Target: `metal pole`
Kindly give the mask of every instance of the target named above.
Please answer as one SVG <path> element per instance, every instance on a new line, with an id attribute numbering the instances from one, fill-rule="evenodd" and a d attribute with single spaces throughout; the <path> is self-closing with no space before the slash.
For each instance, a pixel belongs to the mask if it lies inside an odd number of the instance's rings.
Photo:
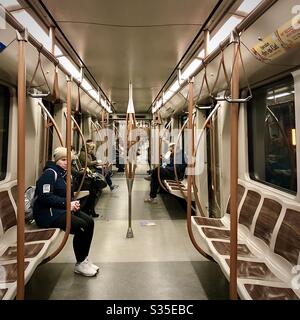
<path id="1" fill-rule="evenodd" d="M 230 171 L 231 175 L 230 186 L 230 231 L 231 229 L 230 238 L 230 300 L 238 300 L 237 287 L 237 197 L 238 175 L 238 123 L 239 103 L 231 103 L 230 107 L 231 113 L 231 166 Z M 231 93 L 233 99 L 239 99 L 239 56 L 237 51 L 239 50 L 239 44 L 237 41 L 234 45 L 234 58 L 236 55 L 236 61 L 234 62 L 232 74 Z"/>
<path id="2" fill-rule="evenodd" d="M 25 252 L 24 244 L 25 240 L 25 203 L 24 199 L 25 187 L 25 121 L 26 99 L 26 74 L 25 51 L 25 42 L 27 42 L 27 29 L 21 34 L 17 32 L 18 48 L 18 127 L 17 170 L 17 180 L 18 184 L 17 188 L 18 192 L 17 199 L 17 289 L 16 300 L 24 300 L 25 282 L 24 270 L 25 266 L 24 258 Z"/>
<path id="3" fill-rule="evenodd" d="M 135 159 L 130 159 L 130 157 L 128 157 L 127 162 L 128 160 L 128 164 L 126 166 L 126 177 L 128 192 L 128 228 L 126 238 L 132 238 L 134 237 L 132 227 L 132 190 L 134 179 L 134 163 L 130 162 Z M 131 132 L 134 128 L 135 124 L 133 115 L 131 113 L 127 114 L 127 131 L 128 129 L 127 138 L 127 148 L 132 146 L 132 136 Z M 127 154 L 130 155 L 128 152 L 127 150 Z"/>
<path id="4" fill-rule="evenodd" d="M 67 158 L 67 162 L 66 191 L 67 191 L 66 198 L 67 205 L 66 208 L 66 241 L 70 232 L 71 226 L 71 160 L 72 162 L 71 155 L 71 145 L 72 131 L 71 110 L 71 92 L 72 80 L 68 78 L 67 81 L 67 111 L 66 132 L 66 136 Z"/>
<path id="5" fill-rule="evenodd" d="M 132 238 L 134 237 L 132 227 L 132 191 L 133 183 L 134 179 L 132 178 L 127 178 L 128 197 L 128 228 L 126 238 Z M 130 165 L 131 167 L 131 164 Z"/>

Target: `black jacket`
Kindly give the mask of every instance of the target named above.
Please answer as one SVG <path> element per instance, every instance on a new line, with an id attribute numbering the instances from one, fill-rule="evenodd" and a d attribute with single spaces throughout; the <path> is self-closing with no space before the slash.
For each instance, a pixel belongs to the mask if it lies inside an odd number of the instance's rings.
<path id="1" fill-rule="evenodd" d="M 36 183 L 36 199 L 33 206 L 33 212 L 34 218 L 38 226 L 43 227 L 50 227 L 55 220 L 63 215 L 66 215 L 66 172 L 62 167 L 58 166 L 52 161 L 48 161 L 44 169 L 42 174 Z M 73 201 L 74 195 L 73 186 L 71 189 L 71 198 Z"/>

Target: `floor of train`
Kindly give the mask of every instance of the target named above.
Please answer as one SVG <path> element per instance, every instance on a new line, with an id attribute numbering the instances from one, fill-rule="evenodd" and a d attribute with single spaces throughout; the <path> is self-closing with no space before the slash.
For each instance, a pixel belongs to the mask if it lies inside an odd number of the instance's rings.
<path id="1" fill-rule="evenodd" d="M 149 204 L 142 201 L 149 193 L 149 182 L 143 179 L 145 175 L 137 174 L 133 186 L 133 220 L 132 225 L 135 238 L 127 239 L 126 235 L 128 223 L 127 200 L 127 187 L 124 175 L 116 172 L 112 178 L 114 183 L 119 184 L 119 188 L 111 193 L 106 187 L 97 204 L 96 210 L 101 216 L 95 219 L 95 227 L 93 240 L 90 252 L 90 259 L 101 267 L 98 276 L 90 278 L 81 276 L 74 273 L 74 257 L 71 237 L 62 252 L 51 262 L 38 268 L 26 287 L 25 299 L 63 299 L 128 300 L 185 300 L 228 299 L 228 283 L 217 264 L 206 260 L 194 248 L 188 236 L 186 225 L 186 213 L 183 201 L 167 193 L 158 194 L 158 204 Z"/>

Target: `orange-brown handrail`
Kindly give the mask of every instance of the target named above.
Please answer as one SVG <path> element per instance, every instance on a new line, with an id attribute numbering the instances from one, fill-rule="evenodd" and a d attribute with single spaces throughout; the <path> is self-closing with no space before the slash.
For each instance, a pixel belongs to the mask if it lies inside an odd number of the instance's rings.
<path id="1" fill-rule="evenodd" d="M 52 125 L 53 125 L 56 132 L 61 146 L 64 146 L 64 144 L 63 140 L 62 135 L 58 126 L 56 122 L 50 113 L 44 105 L 40 99 L 38 102 L 38 105 L 42 108 L 43 112 L 45 112 L 47 116 L 51 121 Z"/>
<path id="2" fill-rule="evenodd" d="M 24 300 L 25 282 L 24 269 L 25 271 L 25 250 L 24 246 L 25 238 L 25 202 L 24 198 L 25 188 L 25 129 L 26 95 L 26 61 L 25 52 L 26 32 L 22 35 L 18 34 L 18 110 L 18 138 L 17 145 L 18 143 L 17 152 L 17 182 L 18 180 L 17 188 L 18 192 L 17 199 L 17 287 L 16 300 Z"/>
<path id="3" fill-rule="evenodd" d="M 160 163 L 158 166 L 157 174 L 159 183 L 162 188 L 167 192 L 169 192 L 168 191 L 164 185 L 161 180 L 161 175 L 160 173 L 161 167 Z M 159 156 L 162 157 L 162 137 L 164 136 L 164 132 L 163 131 L 162 136 L 161 138 L 159 133 Z M 172 119 L 171 119 L 168 124 L 165 128 L 164 130 L 168 130 L 172 123 Z M 158 123 L 158 129 L 160 132 L 160 126 Z"/>
<path id="4" fill-rule="evenodd" d="M 81 180 L 81 181 L 77 190 L 75 193 L 75 197 L 77 197 L 80 192 L 81 189 L 84 182 L 84 180 L 86 176 L 87 168 L 87 154 L 86 141 L 84 137 L 83 133 L 75 118 L 71 115 L 71 119 L 75 125 L 80 135 L 84 146 L 85 154 L 85 162 L 83 174 Z M 67 115 L 68 114 L 64 113 L 66 118 L 66 122 L 67 120 Z"/>
<path id="5" fill-rule="evenodd" d="M 238 235 L 237 224 L 237 198 L 238 176 L 238 123 L 239 103 L 231 103 L 230 107 L 231 109 L 231 150 L 230 173 L 231 178 L 230 179 L 230 297 L 233 301 L 238 299 L 237 288 L 237 239 Z M 233 100 L 238 99 L 239 97 L 239 61 L 238 56 L 234 61 L 232 73 L 231 94 Z M 235 57 L 240 49 L 240 43 L 236 42 L 234 47 Z"/>
<path id="6" fill-rule="evenodd" d="M 67 114 L 66 137 L 67 159 L 66 194 L 66 228 L 64 236 L 61 243 L 55 251 L 48 257 L 41 262 L 41 264 L 47 263 L 53 259 L 61 252 L 65 245 L 68 239 L 70 233 L 71 225 L 71 133 L 72 129 L 71 122 L 71 86 L 72 82 L 69 77 L 67 80 Z"/>
<path id="7" fill-rule="evenodd" d="M 193 165 L 192 161 L 193 157 L 193 145 L 188 148 L 188 175 L 187 198 L 187 227 L 189 236 L 194 246 L 198 251 L 199 253 L 205 257 L 210 260 L 213 260 L 211 256 L 210 256 L 202 250 L 202 248 L 198 245 L 193 233 L 192 228 L 191 215 L 192 217 L 192 183 Z M 189 81 L 189 101 L 188 110 L 189 114 L 188 119 L 189 128 L 190 132 L 193 132 L 193 122 L 192 118 L 193 112 L 193 82 L 195 81 L 191 80 L 193 81 Z"/>

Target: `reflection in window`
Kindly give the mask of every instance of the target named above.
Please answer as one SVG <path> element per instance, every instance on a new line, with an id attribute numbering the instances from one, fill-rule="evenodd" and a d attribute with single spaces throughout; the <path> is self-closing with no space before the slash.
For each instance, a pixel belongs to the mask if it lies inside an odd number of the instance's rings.
<path id="1" fill-rule="evenodd" d="M 9 116 L 10 94 L 9 90 L 7 87 L 0 85 L 0 171 L 1 169 L 0 176 L 0 180 L 4 180 L 6 176 L 7 166 L 8 143 L 8 136 Z"/>
<path id="2" fill-rule="evenodd" d="M 253 91 L 253 98 L 248 107 L 249 148 L 249 169 L 251 178 L 289 191 L 293 193 L 297 192 L 296 161 L 296 141 L 294 91 L 293 79 L 291 77 Z"/>

